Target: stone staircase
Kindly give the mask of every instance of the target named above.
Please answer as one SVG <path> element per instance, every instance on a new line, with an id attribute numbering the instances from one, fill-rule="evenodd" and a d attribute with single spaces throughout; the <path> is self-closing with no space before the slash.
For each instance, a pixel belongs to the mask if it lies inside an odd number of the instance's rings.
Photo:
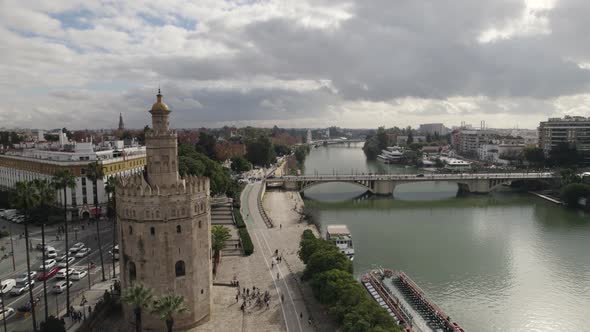
<path id="1" fill-rule="evenodd" d="M 212 205 L 211 210 L 211 225 L 221 225 L 225 226 L 234 225 L 234 221 L 232 211 L 232 205 L 230 201 L 225 203 Z"/>
<path id="2" fill-rule="evenodd" d="M 227 198 L 224 199 L 218 198 L 211 204 L 211 224 L 224 226 L 230 229 L 231 238 L 226 241 L 225 247 L 221 252 L 221 256 L 239 256 L 243 255 L 243 251 L 235 224 L 233 214 L 231 199 Z"/>
<path id="3" fill-rule="evenodd" d="M 233 238 L 226 241 L 226 243 L 225 248 L 221 250 L 222 257 L 223 256 L 241 256 L 243 255 L 243 251 L 241 245 L 239 245 L 240 240 L 232 237 Z M 238 245 L 237 249 L 236 245 Z"/>

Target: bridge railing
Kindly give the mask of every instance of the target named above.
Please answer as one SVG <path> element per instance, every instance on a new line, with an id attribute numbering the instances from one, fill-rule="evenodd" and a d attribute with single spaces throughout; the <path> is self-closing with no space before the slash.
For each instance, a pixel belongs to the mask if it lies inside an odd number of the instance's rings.
<path id="1" fill-rule="evenodd" d="M 416 181 L 439 180 L 454 180 L 467 179 L 471 180 L 486 179 L 545 179 L 560 178 L 557 175 L 547 172 L 541 173 L 467 173 L 435 174 L 373 174 L 321 175 L 284 176 L 276 177 L 271 177 L 267 179 L 268 182 L 289 181 L 318 181 L 342 180 L 346 181 L 355 180 L 412 180 Z"/>

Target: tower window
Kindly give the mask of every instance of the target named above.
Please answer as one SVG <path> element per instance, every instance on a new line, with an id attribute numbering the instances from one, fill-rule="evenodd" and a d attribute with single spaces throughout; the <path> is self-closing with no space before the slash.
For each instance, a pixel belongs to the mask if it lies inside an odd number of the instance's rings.
<path id="1" fill-rule="evenodd" d="M 151 235 L 155 235 L 155 227 L 150 227 L 150 233 Z"/>
<path id="2" fill-rule="evenodd" d="M 134 263 L 133 262 L 129 262 L 128 273 L 129 271 L 129 280 L 131 281 L 135 281 L 136 279 L 136 267 Z"/>
<path id="3" fill-rule="evenodd" d="M 176 262 L 175 267 L 175 269 L 176 277 L 185 276 L 185 264 L 183 260 Z"/>
<path id="4" fill-rule="evenodd" d="M 133 230 L 132 226 L 129 226 L 129 234 L 132 235 L 133 234 Z"/>
<path id="5" fill-rule="evenodd" d="M 199 224 L 198 227 L 201 228 L 202 226 L 202 220 L 199 220 Z"/>
<path id="6" fill-rule="evenodd" d="M 177 233 L 181 233 L 181 226 L 179 225 L 176 226 L 176 231 Z"/>

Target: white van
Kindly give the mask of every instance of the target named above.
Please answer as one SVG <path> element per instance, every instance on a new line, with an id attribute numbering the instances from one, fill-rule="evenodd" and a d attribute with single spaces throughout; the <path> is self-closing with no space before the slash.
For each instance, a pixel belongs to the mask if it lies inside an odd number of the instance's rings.
<path id="1" fill-rule="evenodd" d="M 12 290 L 12 289 L 16 284 L 16 280 L 14 279 L 6 279 L 1 282 L 1 292 L 4 294 L 6 294 Z"/>
<path id="2" fill-rule="evenodd" d="M 59 281 L 53 286 L 52 291 L 55 293 L 61 293 L 66 289 L 66 285 L 68 285 L 66 282 L 67 281 Z M 69 286 L 72 286 L 72 281 L 70 281 L 69 284 Z"/>

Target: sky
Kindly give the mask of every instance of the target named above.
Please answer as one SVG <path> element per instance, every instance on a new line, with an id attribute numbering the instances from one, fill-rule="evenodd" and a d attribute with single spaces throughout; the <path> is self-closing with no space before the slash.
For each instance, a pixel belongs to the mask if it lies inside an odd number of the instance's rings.
<path id="1" fill-rule="evenodd" d="M 150 122 L 149 111 L 159 86 L 172 112 L 171 125 L 178 128 L 233 126 L 325 127 L 334 125 L 349 128 L 402 127 L 437 122 L 452 126 L 464 121 L 477 126 L 484 119 L 489 127 L 514 128 L 534 128 L 549 117 L 569 115 L 590 116 L 590 1 L 584 0 L 296 0 L 198 0 L 118 1 L 64 0 L 0 0 L 0 127 L 43 128 L 113 128 L 117 126 L 119 113 L 123 113 L 127 128 L 141 128 Z"/>

